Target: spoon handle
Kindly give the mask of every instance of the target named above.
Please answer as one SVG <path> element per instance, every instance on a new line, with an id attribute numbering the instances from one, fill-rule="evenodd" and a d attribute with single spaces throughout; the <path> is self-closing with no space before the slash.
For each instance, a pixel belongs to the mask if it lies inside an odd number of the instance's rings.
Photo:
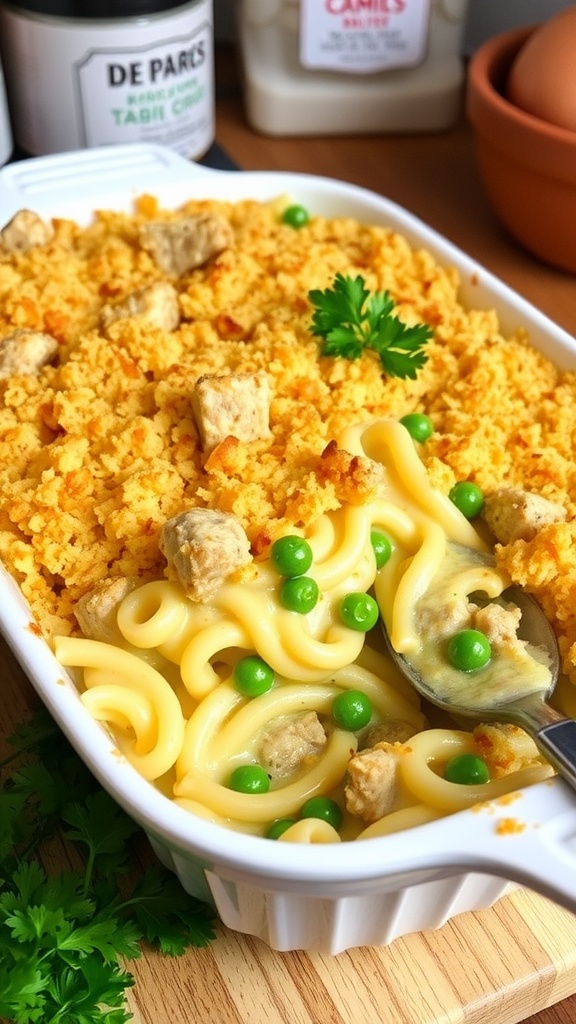
<path id="1" fill-rule="evenodd" d="M 563 778 L 576 790 L 576 720 L 568 717 L 543 701 L 540 693 L 536 693 L 508 705 L 508 719 L 521 726 L 534 740 L 546 758 Z"/>
<path id="2" fill-rule="evenodd" d="M 567 718 L 546 725 L 535 732 L 533 738 L 549 761 L 572 787 L 576 790 L 576 721 Z"/>

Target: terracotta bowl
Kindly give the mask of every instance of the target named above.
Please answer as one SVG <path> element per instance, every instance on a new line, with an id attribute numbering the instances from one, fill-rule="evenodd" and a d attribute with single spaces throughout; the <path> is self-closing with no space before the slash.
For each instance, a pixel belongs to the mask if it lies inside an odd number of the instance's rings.
<path id="1" fill-rule="evenodd" d="M 576 274 L 576 133 L 553 125 L 524 112 L 505 98 L 506 79 L 514 58 L 533 30 L 524 28 L 498 35 L 484 43 L 471 59 L 468 71 L 466 107 L 467 115 L 475 134 L 479 167 L 486 191 L 497 215 L 508 230 L 525 248 L 546 262 Z"/>

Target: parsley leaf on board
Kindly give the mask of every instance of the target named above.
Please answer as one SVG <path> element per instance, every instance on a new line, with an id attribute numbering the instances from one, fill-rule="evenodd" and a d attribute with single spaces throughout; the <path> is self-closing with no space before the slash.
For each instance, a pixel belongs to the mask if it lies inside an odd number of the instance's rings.
<path id="1" fill-rule="evenodd" d="M 426 324 L 408 325 L 393 314 L 395 304 L 388 292 L 376 292 L 371 295 L 365 285 L 364 279 L 359 275 L 354 278 L 337 273 L 334 280 L 333 288 L 324 290 L 313 289 L 307 295 L 315 310 L 312 320 L 312 334 L 322 337 L 321 354 L 328 356 L 341 356 L 348 359 L 356 359 L 368 348 L 377 353 L 385 373 L 391 376 L 414 379 L 428 358 L 424 350 L 425 345 L 432 335 L 432 329 Z"/>
<path id="2" fill-rule="evenodd" d="M 191 946 L 203 946 L 214 938 L 212 909 L 186 894 L 173 874 L 159 866 L 140 870 L 131 849 L 144 834 L 100 787 L 44 710 L 27 723 L 20 725 L 9 741 L 13 749 L 0 766 L 0 1019 L 13 1024 L 126 1024 L 132 1017 L 125 1004 L 126 991 L 135 981 L 121 961 L 141 956 L 141 942 L 151 943 L 167 955 L 178 955 Z M 43 866 L 42 853 L 50 863 L 50 840 L 56 835 L 64 843 L 73 868 L 51 876 Z"/>

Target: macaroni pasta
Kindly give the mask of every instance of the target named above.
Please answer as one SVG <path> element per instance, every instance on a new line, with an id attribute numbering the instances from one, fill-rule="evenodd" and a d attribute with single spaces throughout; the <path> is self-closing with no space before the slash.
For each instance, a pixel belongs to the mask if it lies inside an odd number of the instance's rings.
<path id="1" fill-rule="evenodd" d="M 88 638 L 56 637 L 55 653 L 63 665 L 83 669 L 83 702 L 93 716 L 109 725 L 122 752 L 146 778 L 159 783 L 184 809 L 225 826 L 265 836 L 273 822 L 285 821 L 281 841 L 324 843 L 382 835 L 428 821 L 549 776 L 553 772 L 523 734 L 514 738 L 521 766 L 485 783 L 462 785 L 443 778 L 443 767 L 453 756 L 478 752 L 474 734 L 449 728 L 430 728 L 417 698 L 380 648 L 378 624 L 368 636 L 342 619 L 341 608 L 346 595 L 373 592 L 395 648 L 408 653 L 421 647 L 418 605 L 442 565 L 451 544 L 484 554 L 488 549 L 473 527 L 448 499 L 431 487 L 414 443 L 402 423 L 381 420 L 346 430 L 338 446 L 379 463 L 384 468 L 378 495 L 362 504 L 344 503 L 304 529 L 291 531 L 309 544 L 313 560 L 307 575 L 316 583 L 320 599 L 306 614 L 288 609 L 279 600 L 280 575 L 269 553 L 254 560 L 248 571 L 225 581 L 205 603 L 188 599 L 179 583 L 164 578 L 133 588 L 118 604 L 116 619 L 123 647 Z M 455 592 L 464 597 L 479 591 L 495 599 L 509 584 L 502 572 L 471 560 L 455 574 Z M 237 686 L 236 670 L 246 657 L 258 658 L 274 675 L 269 689 L 252 697 Z M 358 728 L 346 727 L 333 710 L 338 696 L 344 693 L 368 701 L 369 719 Z M 358 800 L 370 803 L 371 770 L 377 762 L 393 781 L 385 810 L 357 810 Z M 264 791 L 238 791 L 231 783 L 236 768 L 264 764 L 267 781 Z M 324 796 L 341 811 L 339 823 L 301 814 L 308 801 Z M 390 537 L 393 552 L 385 565 L 378 569 L 371 539 L 375 529 Z M 363 773 L 360 792 L 350 792 L 353 764 Z"/>

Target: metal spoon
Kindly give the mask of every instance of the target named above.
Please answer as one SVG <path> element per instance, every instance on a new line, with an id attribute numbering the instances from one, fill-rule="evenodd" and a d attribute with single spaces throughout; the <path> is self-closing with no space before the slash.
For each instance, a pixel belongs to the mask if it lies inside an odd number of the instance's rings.
<path id="1" fill-rule="evenodd" d="M 396 664 L 418 692 L 431 703 L 455 716 L 471 717 L 481 721 L 491 721 L 510 722 L 523 728 L 533 739 L 552 766 L 576 789 L 576 721 L 563 715 L 546 703 L 557 682 L 560 666 L 560 659 L 556 638 L 551 626 L 538 603 L 519 586 L 511 586 L 501 595 L 505 600 L 518 606 L 522 615 L 517 636 L 547 650 L 550 661 L 551 682 L 547 688 L 512 700 L 504 700 L 480 707 L 467 703 L 456 703 L 439 697 L 405 656 L 394 650 L 384 624 L 383 631 L 389 652 Z M 465 683 L 461 691 L 465 698 Z"/>

